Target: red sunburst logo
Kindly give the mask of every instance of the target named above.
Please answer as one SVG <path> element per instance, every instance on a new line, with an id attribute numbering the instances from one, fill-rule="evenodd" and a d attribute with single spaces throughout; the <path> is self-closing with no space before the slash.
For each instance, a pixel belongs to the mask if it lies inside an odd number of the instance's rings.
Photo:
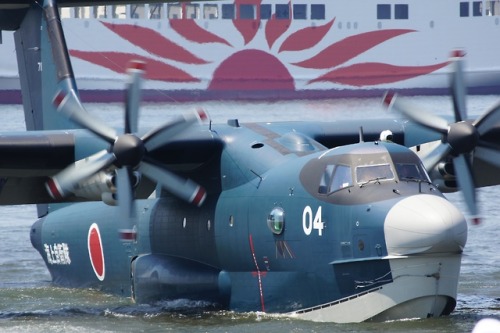
<path id="1" fill-rule="evenodd" d="M 322 74 L 308 81 L 309 86 L 319 82 L 346 85 L 356 87 L 391 83 L 430 73 L 445 66 L 448 62 L 443 62 L 426 66 L 399 66 L 377 62 L 366 62 L 343 65 L 359 55 L 398 36 L 416 32 L 408 29 L 393 29 L 379 30 L 357 34 L 332 43 L 312 56 L 305 51 L 317 46 L 334 27 L 335 18 L 322 25 L 303 28 L 295 31 L 289 31 L 292 25 L 291 19 L 277 19 L 274 13 L 269 20 L 260 20 L 260 0 L 235 0 L 234 4 L 238 6 L 244 3 L 255 5 L 258 19 L 233 19 L 232 23 L 243 39 L 239 46 L 223 36 L 217 35 L 200 26 L 196 19 L 169 19 L 170 28 L 185 40 L 185 46 L 180 45 L 156 31 L 139 25 L 102 23 L 106 27 L 124 39 L 141 48 L 156 58 L 121 52 L 91 52 L 75 50 L 69 51 L 72 56 L 91 62 L 119 73 L 124 73 L 128 62 L 133 58 L 147 62 L 148 70 L 146 77 L 150 80 L 184 83 L 196 83 L 201 81 L 192 65 L 199 66 L 212 65 L 210 61 L 188 50 L 188 45 L 194 43 L 209 48 L 213 45 L 224 46 L 228 51 L 212 73 L 207 90 L 295 90 L 295 81 L 288 68 L 298 67 L 303 69 L 322 70 Z M 247 47 L 258 35 L 260 25 L 264 25 L 264 36 L 268 49 L 257 49 Z M 299 56 L 304 54 L 306 58 L 292 63 L 284 63 L 281 55 L 287 52 L 295 53 Z M 178 65 L 170 65 L 166 61 L 173 61 Z"/>

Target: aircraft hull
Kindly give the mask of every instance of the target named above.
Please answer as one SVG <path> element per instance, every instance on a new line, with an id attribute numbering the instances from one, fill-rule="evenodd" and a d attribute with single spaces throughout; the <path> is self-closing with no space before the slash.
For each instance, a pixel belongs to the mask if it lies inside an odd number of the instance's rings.
<path id="1" fill-rule="evenodd" d="M 462 249 L 465 245 L 467 226 L 463 215 L 429 183 L 382 181 L 344 188 L 325 197 L 318 189 L 319 179 L 309 180 L 329 163 L 347 161 L 345 151 L 350 151 L 357 163 L 387 158 L 386 152 L 390 150 L 395 156 L 407 149 L 390 143 L 365 143 L 356 148 L 346 146 L 302 158 L 283 157 L 280 167 L 264 172 L 261 179 L 250 172 L 259 168 L 262 164 L 243 170 L 241 177 L 235 177 L 228 165 L 237 158 L 242 164 L 251 166 L 256 155 L 249 154 L 233 142 L 221 156 L 222 174 L 232 175 L 221 180 L 224 190 L 209 197 L 202 207 L 195 208 L 176 197 L 163 193 L 161 199 L 136 200 L 137 224 L 137 241 L 122 243 L 116 234 L 122 227 L 116 208 L 99 203 L 79 203 L 52 212 L 31 228 L 32 242 L 44 259 L 55 283 L 66 287 L 90 287 L 132 298 L 139 302 L 184 298 L 209 301 L 234 311 L 256 311 L 285 314 L 307 320 L 344 323 L 419 318 L 449 314 L 455 307 Z M 278 211 L 286 212 L 286 231 L 274 233 L 271 224 Z M 230 137 L 234 130 L 219 130 L 219 135 L 227 134 L 226 139 L 256 141 L 240 126 L 237 137 Z M 251 150 L 265 161 L 277 151 L 270 144 Z M 404 162 L 419 161 L 415 155 L 410 154 Z M 255 177 L 248 181 L 243 171 Z M 282 140 L 281 153 L 288 141 Z M 366 154 L 366 148 L 372 149 L 372 154 Z M 281 200 L 286 192 L 288 200 Z"/>
<path id="2" fill-rule="evenodd" d="M 393 257 L 389 259 L 393 280 L 392 282 L 334 302 L 295 312 L 290 315 L 301 319 L 322 322 L 328 322 L 345 323 L 371 321 L 380 321 L 431 317 L 449 314 L 455 306 L 456 302 L 458 281 L 461 259 L 461 254 L 451 254 L 447 255 L 426 255 Z"/>

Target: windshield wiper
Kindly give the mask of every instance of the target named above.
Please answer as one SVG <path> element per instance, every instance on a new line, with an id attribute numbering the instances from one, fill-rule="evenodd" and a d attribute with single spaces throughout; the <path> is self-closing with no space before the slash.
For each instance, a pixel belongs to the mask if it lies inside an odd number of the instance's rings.
<path id="1" fill-rule="evenodd" d="M 339 188 L 332 191 L 329 191 L 327 194 L 327 196 L 329 196 L 334 193 L 338 192 L 345 189 L 348 189 L 354 186 L 353 184 L 349 184 L 351 185 L 344 186 Z"/>
<path id="2" fill-rule="evenodd" d="M 401 177 L 400 180 L 403 181 L 409 181 L 418 182 L 422 181 L 422 179 L 410 176 L 406 176 L 408 177 Z"/>
<path id="3" fill-rule="evenodd" d="M 386 179 L 387 177 L 385 176 L 383 177 L 379 177 L 371 179 L 365 182 L 360 185 L 360 188 L 364 186 L 365 185 L 369 184 L 370 182 L 379 183 L 380 185 L 380 180 Z"/>
<path id="4" fill-rule="evenodd" d="M 402 181 L 408 181 L 420 183 L 424 182 L 428 184 L 433 184 L 428 180 L 427 180 L 420 178 L 414 177 L 408 176 L 410 177 L 404 177 L 399 179 Z"/>

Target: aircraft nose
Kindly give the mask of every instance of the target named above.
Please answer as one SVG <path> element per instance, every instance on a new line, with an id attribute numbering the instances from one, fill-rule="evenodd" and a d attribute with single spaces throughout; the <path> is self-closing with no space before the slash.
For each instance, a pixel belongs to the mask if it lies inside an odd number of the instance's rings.
<path id="1" fill-rule="evenodd" d="M 465 245 L 467 238 L 467 224 L 463 215 L 454 205 L 444 198 L 437 196 L 425 194 L 410 196 L 400 201 L 389 210 L 384 223 L 384 230 L 388 254 L 391 255 L 405 255 L 421 253 L 457 253 L 462 251 Z"/>

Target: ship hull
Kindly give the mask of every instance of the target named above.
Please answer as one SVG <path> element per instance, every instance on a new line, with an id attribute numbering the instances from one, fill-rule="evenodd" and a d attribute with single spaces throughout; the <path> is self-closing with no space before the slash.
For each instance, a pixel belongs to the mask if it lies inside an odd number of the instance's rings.
<path id="1" fill-rule="evenodd" d="M 158 18 L 63 18 L 63 25 L 82 100 L 89 102 L 113 102 L 122 100 L 128 60 L 137 59 L 147 62 L 147 69 L 144 98 L 148 101 L 162 102 L 177 101 L 305 99 L 382 96 L 385 91 L 394 90 L 406 95 L 439 95 L 448 93 L 450 68 L 449 59 L 451 53 L 459 48 L 465 57 L 465 80 L 471 94 L 500 94 L 500 44 L 494 42 L 500 32 L 500 9 L 492 15 L 485 9 L 477 16 L 471 11 L 467 17 L 460 16 L 459 3 L 451 0 L 437 2 L 429 0 L 409 3 L 407 19 L 382 19 L 377 16 L 378 1 L 369 1 L 363 6 L 347 1 L 325 1 L 311 0 L 310 5 L 324 5 L 324 18 L 319 20 L 305 19 L 264 19 L 258 16 L 253 19 L 208 19 L 201 16 L 194 19 L 175 19 L 168 16 L 167 3 Z M 0 103 L 20 102 L 21 98 L 12 32 L 3 32 L 3 43 L 0 47 L 2 58 L 0 65 Z M 401 4 L 393 0 L 383 2 L 392 10 Z M 268 1 L 272 6 L 287 4 L 285 0 Z M 238 4 L 232 1 L 221 1 L 217 6 Z"/>

